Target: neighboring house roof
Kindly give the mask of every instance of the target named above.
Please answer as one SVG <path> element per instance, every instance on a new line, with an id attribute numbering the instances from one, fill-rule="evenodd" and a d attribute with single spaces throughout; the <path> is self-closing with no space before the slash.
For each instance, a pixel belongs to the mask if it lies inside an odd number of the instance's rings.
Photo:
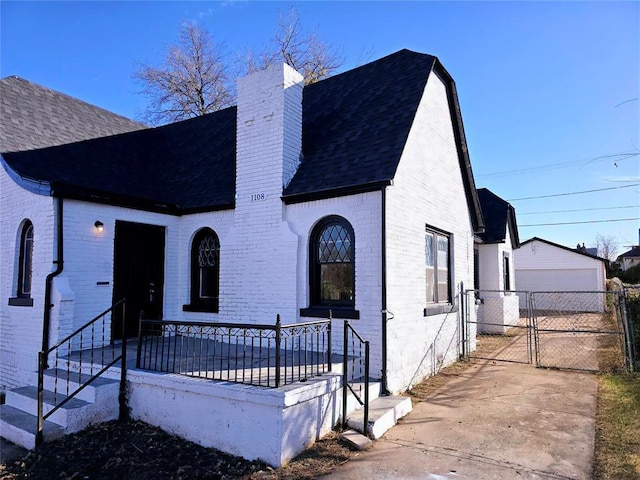
<path id="1" fill-rule="evenodd" d="M 484 243 L 504 243 L 506 239 L 507 225 L 509 228 L 510 238 L 513 249 L 519 247 L 519 238 L 515 210 L 512 205 L 484 187 L 477 190 L 485 226 L 485 232 L 478 235 Z"/>
<path id="2" fill-rule="evenodd" d="M 634 247 L 633 247 L 628 251 L 618 256 L 618 259 L 623 258 L 629 258 L 640 257 L 640 246 L 636 246 Z"/>
<path id="3" fill-rule="evenodd" d="M 0 152 L 28 150 L 64 144 L 87 139 L 123 133 L 147 127 L 142 124 L 69 96 L 41 86 L 16 76 L 11 76 L 0 79 Z"/>
<path id="4" fill-rule="evenodd" d="M 305 87 L 303 93 L 303 158 L 299 168 L 283 194 L 284 202 L 291 203 L 379 189 L 393 179 L 429 75 L 434 71 L 442 78 L 447 88 L 460 165 L 474 228 L 481 229 L 483 224 L 466 144 L 454 81 L 434 56 L 402 50 L 379 60 Z M 18 174 L 27 178 L 52 183 L 53 194 L 89 197 L 93 200 L 129 205 L 133 199 L 143 207 L 177 214 L 233 207 L 235 193 L 236 107 L 172 124 L 131 133 L 34 151 L 2 154 L 5 160 Z"/>
<path id="5" fill-rule="evenodd" d="M 632 247 L 630 251 L 625 252 L 617 257 L 619 258 L 640 257 L 640 246 L 634 246 L 636 247 Z"/>
<path id="6" fill-rule="evenodd" d="M 595 255 L 590 254 L 586 252 L 576 250 L 547 240 L 537 237 L 533 237 L 521 243 L 519 247 L 523 247 L 531 242 L 538 241 L 549 245 L 555 247 L 568 251 L 575 254 L 580 255 L 594 259 L 599 260 L 608 264 L 608 260 Z"/>

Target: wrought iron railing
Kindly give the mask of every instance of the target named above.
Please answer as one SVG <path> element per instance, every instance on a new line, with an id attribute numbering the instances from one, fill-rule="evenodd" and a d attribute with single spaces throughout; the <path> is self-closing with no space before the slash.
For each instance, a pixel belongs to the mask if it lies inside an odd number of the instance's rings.
<path id="1" fill-rule="evenodd" d="M 283 325 L 278 314 L 275 325 L 146 320 L 141 318 L 137 355 L 137 368 L 142 369 L 273 388 L 299 381 L 331 371 L 331 324 L 329 320 Z"/>
<path id="2" fill-rule="evenodd" d="M 346 320 L 344 322 L 343 357 L 343 396 L 342 401 L 343 423 L 343 428 L 347 428 L 347 403 L 348 393 L 351 392 L 357 401 L 363 408 L 363 434 L 368 435 L 370 434 L 368 426 L 369 410 L 369 354 L 370 346 L 369 341 L 364 340 Z"/>
<path id="3" fill-rule="evenodd" d="M 49 349 L 38 353 L 37 418 L 36 446 L 42 445 L 43 439 L 44 421 L 120 360 L 122 364 L 121 369 L 119 397 L 121 419 L 127 415 L 126 400 L 126 357 L 125 314 L 125 299 L 122 299 Z M 122 335 L 122 344 L 117 345 L 111 341 L 111 325 L 113 317 L 121 315 Z M 48 369 L 53 382 L 52 397 L 47 399 L 47 403 L 53 407 L 44 413 L 44 373 Z"/>

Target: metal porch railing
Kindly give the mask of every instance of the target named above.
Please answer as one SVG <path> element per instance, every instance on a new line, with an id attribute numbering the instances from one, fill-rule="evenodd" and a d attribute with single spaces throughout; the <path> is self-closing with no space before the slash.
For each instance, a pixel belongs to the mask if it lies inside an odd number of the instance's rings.
<path id="1" fill-rule="evenodd" d="M 120 408 L 119 412 L 121 420 L 127 416 L 126 399 L 126 352 L 127 342 L 125 332 L 125 299 L 122 299 L 49 349 L 38 353 L 37 418 L 36 446 L 40 446 L 43 441 L 44 421 L 115 364 L 121 360 L 121 372 L 119 396 Z M 52 408 L 44 414 L 44 371 L 50 368 L 54 379 Z M 118 314 L 122 317 L 122 343 L 118 346 L 111 341 L 111 317 Z M 74 383 L 78 387 L 71 387 Z"/>
<path id="2" fill-rule="evenodd" d="M 346 319 L 344 322 L 343 363 L 343 396 L 342 400 L 343 424 L 343 428 L 347 428 L 347 399 L 349 391 L 353 394 L 357 402 L 364 408 L 363 415 L 363 434 L 369 436 L 368 420 L 369 416 L 369 359 L 370 343 L 362 338 L 349 323 Z"/>
<path id="3" fill-rule="evenodd" d="M 195 377 L 274 388 L 310 378 L 331 371 L 331 320 L 283 325 L 278 314 L 275 325 L 259 324 L 216 323 L 154 320 L 141 319 L 136 364 L 139 369 L 178 374 Z"/>

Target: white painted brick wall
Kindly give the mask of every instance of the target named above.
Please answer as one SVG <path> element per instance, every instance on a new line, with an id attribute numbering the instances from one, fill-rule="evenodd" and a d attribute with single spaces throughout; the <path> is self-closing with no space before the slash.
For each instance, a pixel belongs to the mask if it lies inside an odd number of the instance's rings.
<path id="1" fill-rule="evenodd" d="M 388 309 L 394 315 L 388 324 L 388 361 L 389 389 L 394 392 L 405 390 L 442 366 L 454 362 L 458 357 L 460 345 L 459 313 L 452 313 L 423 317 L 423 310 L 426 304 L 425 241 L 424 236 L 426 224 L 453 234 L 454 283 L 452 287 L 454 299 L 457 304 L 456 292 L 461 281 L 467 289 L 473 287 L 473 234 L 457 154 L 445 86 L 436 75 L 431 74 L 417 112 L 393 185 L 388 188 L 387 229 Z"/>
<path id="2" fill-rule="evenodd" d="M 1 254 L 0 265 L 0 388 L 14 387 L 28 384 L 29 374 L 37 369 L 37 355 L 33 354 L 40 349 L 42 341 L 43 304 L 46 276 L 55 269 L 52 263 L 55 250 L 54 237 L 54 203 L 51 197 L 35 195 L 19 187 L 9 176 L 4 168 L 0 167 L 0 250 Z M 34 227 L 32 291 L 33 307 L 8 306 L 8 299 L 16 296 L 18 260 L 20 245 L 21 228 L 27 218 Z"/>
<path id="3" fill-rule="evenodd" d="M 166 226 L 164 318 L 249 323 L 274 323 L 278 313 L 285 324 L 310 319 L 300 318 L 299 310 L 309 306 L 308 260 L 309 236 L 316 222 L 329 215 L 341 215 L 353 225 L 356 248 L 356 306 L 361 319 L 352 321 L 360 334 L 371 341 L 372 377 L 381 376 L 381 192 L 374 192 L 286 206 L 280 200 L 283 185 L 288 181 L 299 159 L 299 120 L 285 120 L 284 111 L 297 110 L 300 99 L 299 79 L 289 71 L 276 69 L 239 81 L 237 199 L 236 209 L 178 217 L 76 201 L 65 201 L 65 268 L 61 277 L 67 280 L 73 305 L 72 326 L 63 314 L 55 338 L 81 325 L 111 305 L 113 288 L 113 262 L 115 221 L 120 220 Z M 388 187 L 387 227 L 388 307 L 395 317 L 389 321 L 389 378 L 392 391 L 403 390 L 458 357 L 458 314 L 425 317 L 424 226 L 429 224 L 454 234 L 455 288 L 460 281 L 471 287 L 473 276 L 473 247 L 470 223 L 443 83 L 432 75 L 422 101 L 393 186 Z M 53 199 L 28 194 L 2 176 L 2 210 L 11 209 L 11 216 L 2 215 L 2 252 L 14 252 L 18 225 L 25 215 L 34 222 L 39 270 L 34 282 L 34 309 L 6 308 L 9 291 L 3 282 L 2 332 L 3 378 L 14 375 L 19 367 L 34 364 L 41 337 L 44 277 L 52 268 Z M 183 312 L 182 306 L 189 302 L 191 242 L 196 232 L 205 226 L 214 229 L 220 240 L 220 313 Z M 2 279 L 13 278 L 13 253 L 2 257 Z M 341 346 L 342 320 L 334 321 L 334 349 Z M 97 219 L 104 223 L 104 232 L 98 235 L 93 225 Z M 251 195 L 265 193 L 265 200 L 251 201 Z M 18 352 L 25 352 L 24 359 L 18 360 Z M 30 310 L 34 318 L 24 318 Z M 97 282 L 110 282 L 106 287 Z"/>

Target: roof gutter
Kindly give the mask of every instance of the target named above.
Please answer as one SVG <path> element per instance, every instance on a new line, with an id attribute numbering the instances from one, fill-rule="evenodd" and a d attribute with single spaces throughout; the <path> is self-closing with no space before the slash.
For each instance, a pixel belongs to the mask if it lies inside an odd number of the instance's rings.
<path id="1" fill-rule="evenodd" d="M 42 344 L 42 352 L 49 350 L 49 331 L 51 315 L 51 308 L 54 306 L 51 301 L 53 279 L 62 273 L 64 266 L 63 220 L 63 197 L 56 197 L 57 203 L 57 212 L 56 216 L 57 222 L 57 259 L 52 262 L 56 267 L 54 271 L 47 275 L 45 287 L 44 308 Z"/>

